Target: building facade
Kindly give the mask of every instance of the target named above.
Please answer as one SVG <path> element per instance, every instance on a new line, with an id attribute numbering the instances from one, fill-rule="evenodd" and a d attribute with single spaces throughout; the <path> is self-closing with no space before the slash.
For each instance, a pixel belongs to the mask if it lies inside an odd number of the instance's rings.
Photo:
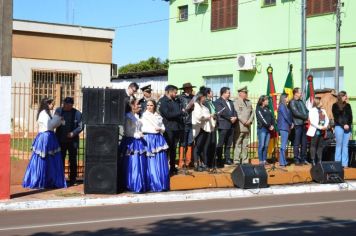
<path id="1" fill-rule="evenodd" d="M 170 0 L 170 17 L 175 19 L 170 20 L 169 43 L 169 82 L 178 85 L 188 81 L 198 86 L 205 85 L 212 87 L 216 95 L 222 86 L 227 86 L 232 88 L 234 95 L 238 87 L 248 86 L 250 94 L 259 95 L 266 93 L 267 85 L 267 68 L 270 64 L 274 70 L 273 74 L 277 92 L 282 92 L 290 64 L 293 64 L 294 86 L 301 86 L 301 0 Z M 307 0 L 307 74 L 314 75 L 314 85 L 315 89 L 330 88 L 335 88 L 335 57 L 336 27 L 335 6 L 336 0 Z M 354 83 L 356 54 L 356 32 L 353 27 L 356 20 L 356 1 L 350 0 L 343 0 L 341 20 L 340 78 L 339 83 L 340 90 L 345 89 L 351 96 L 351 102 L 355 111 L 356 109 L 355 97 L 356 93 L 352 88 Z"/>
<path id="2" fill-rule="evenodd" d="M 20 137 L 29 135 L 32 136 L 36 133 L 36 114 L 39 102 L 45 96 L 54 98 L 56 102 L 56 106 L 60 106 L 63 98 L 67 96 L 74 97 L 76 108 L 81 109 L 82 105 L 81 87 L 111 87 L 112 43 L 116 32 L 112 29 L 97 28 L 20 20 L 13 20 L 12 66 L 12 109 L 11 113 L 12 125 L 12 133 L 16 134 Z"/>

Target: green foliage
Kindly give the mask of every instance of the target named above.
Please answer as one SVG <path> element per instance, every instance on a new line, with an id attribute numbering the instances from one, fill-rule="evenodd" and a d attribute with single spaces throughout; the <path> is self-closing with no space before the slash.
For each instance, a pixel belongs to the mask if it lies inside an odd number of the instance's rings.
<path id="1" fill-rule="evenodd" d="M 142 72 L 157 70 L 161 70 L 168 69 L 168 63 L 169 65 L 168 59 L 162 62 L 160 58 L 150 57 L 149 59 L 141 61 L 138 63 L 132 64 L 128 64 L 119 68 L 119 73 Z"/>

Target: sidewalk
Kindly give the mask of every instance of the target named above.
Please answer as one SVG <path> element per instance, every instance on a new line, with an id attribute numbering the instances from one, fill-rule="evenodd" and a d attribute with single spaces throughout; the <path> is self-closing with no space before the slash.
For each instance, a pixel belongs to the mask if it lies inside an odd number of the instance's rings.
<path id="1" fill-rule="evenodd" d="M 159 193 L 149 193 L 141 194 L 123 193 L 115 195 L 84 195 L 82 184 L 65 189 L 36 191 L 32 190 L 28 190 L 24 191 L 21 186 L 12 186 L 13 195 L 11 200 L 0 201 L 0 211 L 28 210 L 39 209 L 77 207 L 111 205 L 138 203 L 150 203 L 161 202 L 201 200 L 228 198 L 251 197 L 255 196 L 293 194 L 320 192 L 341 191 L 356 191 L 356 181 L 346 181 L 345 183 L 339 184 L 320 184 L 314 183 L 287 185 L 274 185 L 268 188 L 260 189 L 254 189 L 246 190 L 235 188 L 214 189 L 216 188 L 184 191 L 174 191 Z"/>

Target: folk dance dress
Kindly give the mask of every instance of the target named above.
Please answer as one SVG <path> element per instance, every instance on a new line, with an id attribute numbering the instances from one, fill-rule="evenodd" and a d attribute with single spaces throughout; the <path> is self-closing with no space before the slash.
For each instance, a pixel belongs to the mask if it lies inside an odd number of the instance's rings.
<path id="1" fill-rule="evenodd" d="M 167 155 L 168 145 L 162 134 L 165 130 L 162 117 L 158 113 L 154 113 L 147 111 L 143 113 L 141 120 L 142 122 L 142 131 L 144 134 L 144 140 L 146 141 L 147 149 L 146 155 L 147 157 L 147 181 L 149 190 L 153 192 L 167 191 L 170 187 L 169 168 L 168 163 L 168 159 Z"/>
<path id="2" fill-rule="evenodd" d="M 39 132 L 32 145 L 32 155 L 25 174 L 22 185 L 25 188 L 37 189 L 58 188 L 66 188 L 66 183 L 64 173 L 63 163 L 61 155 L 60 148 L 56 135 L 54 133 L 54 129 L 61 124 L 61 118 L 55 114 L 53 118 L 49 116 L 45 110 L 40 112 L 38 120 Z"/>
<path id="3" fill-rule="evenodd" d="M 142 124 L 137 115 L 130 112 L 125 114 L 124 136 L 122 141 L 120 145 L 120 149 L 124 159 L 123 161 L 124 183 L 127 190 L 132 192 L 139 193 L 148 191 L 147 178 L 147 168 L 146 147 L 141 130 Z"/>

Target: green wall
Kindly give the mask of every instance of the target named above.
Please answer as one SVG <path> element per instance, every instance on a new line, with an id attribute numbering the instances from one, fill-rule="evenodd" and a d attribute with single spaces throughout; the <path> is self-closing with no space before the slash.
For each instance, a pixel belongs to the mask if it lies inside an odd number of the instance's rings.
<path id="1" fill-rule="evenodd" d="M 270 64 L 274 69 L 274 78 L 277 92 L 281 92 L 288 72 L 289 63 L 294 65 L 293 71 L 295 86 L 301 86 L 301 27 L 300 6 L 301 0 L 277 0 L 276 6 L 262 7 L 262 0 L 251 1 L 245 0 L 239 0 L 238 13 L 238 28 L 211 32 L 210 27 L 211 0 L 206 4 L 194 5 L 191 0 L 170 0 L 170 18 L 178 17 L 178 6 L 188 5 L 189 15 L 188 20 L 180 22 L 175 19 L 170 19 L 169 42 L 169 83 L 180 86 L 185 82 L 191 82 L 198 87 L 204 84 L 204 76 L 223 75 L 233 75 L 233 95 L 239 87 L 247 85 L 251 95 L 257 96 L 266 93 L 267 81 L 266 69 Z M 336 35 L 335 16 L 331 14 L 308 17 L 307 22 L 307 67 L 313 69 L 335 67 L 335 41 Z M 351 103 L 355 112 L 356 110 L 356 0 L 343 0 L 344 4 L 342 17 L 340 66 L 344 68 L 344 82 L 343 87 L 351 97 Z M 248 72 L 238 71 L 236 56 L 241 53 L 255 53 L 257 60 L 256 70 Z"/>

